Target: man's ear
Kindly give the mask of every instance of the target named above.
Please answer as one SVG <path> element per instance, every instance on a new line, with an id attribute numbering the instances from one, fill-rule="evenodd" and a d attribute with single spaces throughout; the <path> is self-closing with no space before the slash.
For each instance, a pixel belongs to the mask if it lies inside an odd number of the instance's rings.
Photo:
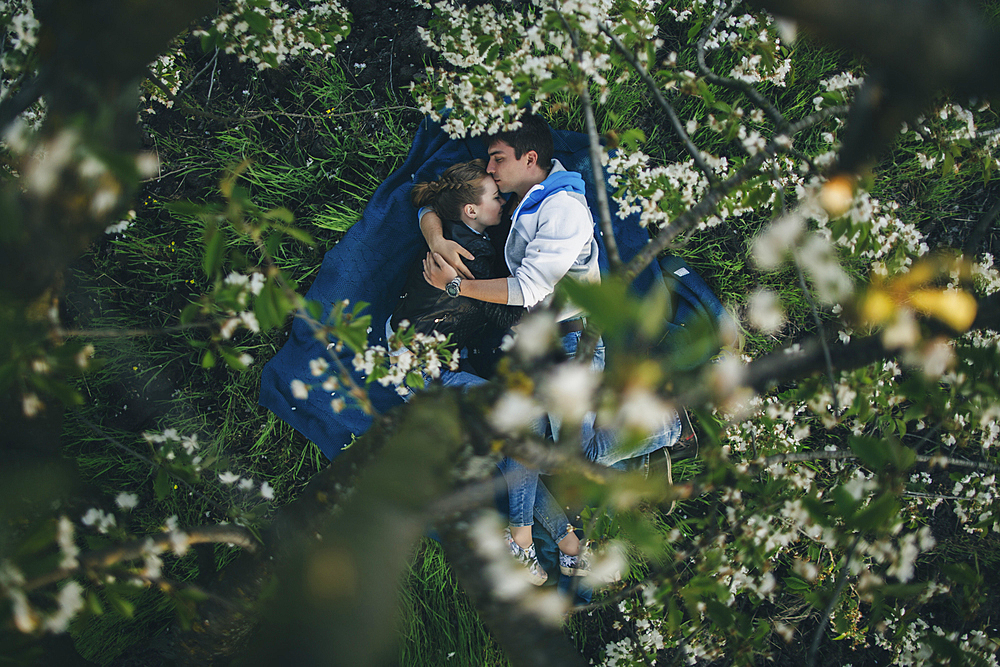
<path id="1" fill-rule="evenodd" d="M 530 150 L 525 153 L 526 161 L 525 165 L 530 168 L 533 164 L 534 165 L 538 163 L 538 156 L 537 152 L 533 150 Z"/>

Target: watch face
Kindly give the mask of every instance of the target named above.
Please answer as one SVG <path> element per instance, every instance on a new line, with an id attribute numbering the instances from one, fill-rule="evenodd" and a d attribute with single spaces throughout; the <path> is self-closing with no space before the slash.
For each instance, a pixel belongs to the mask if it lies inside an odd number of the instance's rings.
<path id="1" fill-rule="evenodd" d="M 457 297 L 459 294 L 459 284 L 454 282 L 449 282 L 446 286 L 445 290 L 448 295 L 452 297 Z"/>

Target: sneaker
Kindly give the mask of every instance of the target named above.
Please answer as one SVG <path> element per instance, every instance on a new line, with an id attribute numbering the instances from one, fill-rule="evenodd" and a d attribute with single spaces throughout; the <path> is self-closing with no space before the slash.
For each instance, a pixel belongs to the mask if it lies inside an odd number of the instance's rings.
<path id="1" fill-rule="evenodd" d="M 547 581 L 548 575 L 538 562 L 534 543 L 525 549 L 515 542 L 508 527 L 504 535 L 511 553 L 525 568 L 528 574 L 530 583 L 536 586 L 541 586 Z"/>
<path id="2" fill-rule="evenodd" d="M 581 545 L 580 552 L 574 557 L 559 551 L 559 560 L 560 570 L 563 575 L 573 577 L 575 576 L 580 577 L 587 576 L 591 571 L 589 542 Z"/>
<path id="3" fill-rule="evenodd" d="M 676 443 L 664 453 L 670 458 L 675 459 L 698 457 L 699 445 L 697 435 L 689 415 L 686 409 L 681 409 L 679 416 L 682 428 L 680 435 Z"/>

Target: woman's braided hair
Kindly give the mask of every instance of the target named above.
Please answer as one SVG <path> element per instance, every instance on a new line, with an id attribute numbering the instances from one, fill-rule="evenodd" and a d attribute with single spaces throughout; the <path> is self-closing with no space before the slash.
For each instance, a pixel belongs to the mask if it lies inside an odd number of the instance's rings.
<path id="1" fill-rule="evenodd" d="M 487 176 L 484 160 L 479 159 L 453 165 L 445 170 L 438 180 L 415 184 L 411 194 L 411 202 L 418 207 L 430 206 L 442 220 L 453 222 L 461 222 L 461 209 L 467 204 L 478 204 L 484 193 L 481 180 Z"/>

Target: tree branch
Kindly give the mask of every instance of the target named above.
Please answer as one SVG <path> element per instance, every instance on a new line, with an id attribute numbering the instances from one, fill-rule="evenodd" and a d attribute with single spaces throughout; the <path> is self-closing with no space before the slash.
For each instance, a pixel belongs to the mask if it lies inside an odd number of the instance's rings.
<path id="1" fill-rule="evenodd" d="M 601 145 L 589 91 L 589 78 L 580 83 L 580 99 L 584 109 L 585 121 L 589 142 L 589 152 L 595 188 L 595 196 L 598 206 L 599 222 L 611 271 L 617 270 L 622 263 L 612 225 L 606 187 L 602 187 L 606 182 L 603 166 L 603 149 Z M 574 47 L 577 64 L 582 67 L 583 57 L 577 34 L 554 1 L 551 6 L 561 19 Z"/>
<path id="2" fill-rule="evenodd" d="M 646 69 L 605 23 L 600 23 L 598 28 L 609 37 L 616 48 L 636 71 L 649 90 L 657 104 L 665 111 L 675 132 L 682 142 L 686 150 L 700 171 L 704 174 L 710 185 L 715 185 L 718 181 L 718 177 L 705 161 L 700 150 L 693 143 L 672 106 L 663 95 L 659 86 Z"/>

